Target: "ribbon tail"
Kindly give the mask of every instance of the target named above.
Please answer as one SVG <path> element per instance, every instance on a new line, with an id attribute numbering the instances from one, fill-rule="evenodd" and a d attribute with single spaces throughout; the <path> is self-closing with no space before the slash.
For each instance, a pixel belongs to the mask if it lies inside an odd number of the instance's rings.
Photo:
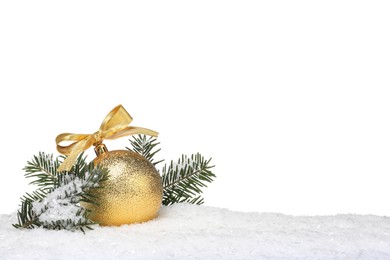
<path id="1" fill-rule="evenodd" d="M 159 133 L 155 131 L 146 128 L 138 127 L 128 126 L 112 135 L 113 136 L 106 137 L 106 139 L 115 139 L 120 137 L 138 134 L 143 134 L 155 137 L 157 137 Z"/>
<path id="2" fill-rule="evenodd" d="M 70 170 L 73 166 L 73 165 L 77 158 L 78 154 L 79 153 L 71 153 L 62 163 L 59 167 L 58 166 L 57 172 L 70 171 Z"/>
<path id="3" fill-rule="evenodd" d="M 88 140 L 83 140 L 77 143 L 72 151 L 62 163 L 59 167 L 58 166 L 57 172 L 70 171 L 74 164 L 77 159 L 78 155 L 92 145 L 88 143 L 91 141 L 87 139 Z"/>

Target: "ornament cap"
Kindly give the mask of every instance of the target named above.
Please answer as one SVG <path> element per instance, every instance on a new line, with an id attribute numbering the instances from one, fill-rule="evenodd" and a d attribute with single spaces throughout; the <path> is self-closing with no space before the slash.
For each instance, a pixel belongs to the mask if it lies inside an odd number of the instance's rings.
<path id="1" fill-rule="evenodd" d="M 98 156 L 107 152 L 108 152 L 108 150 L 106 146 L 104 145 L 106 144 L 101 143 L 97 145 L 96 145 L 94 149 L 97 156 Z"/>

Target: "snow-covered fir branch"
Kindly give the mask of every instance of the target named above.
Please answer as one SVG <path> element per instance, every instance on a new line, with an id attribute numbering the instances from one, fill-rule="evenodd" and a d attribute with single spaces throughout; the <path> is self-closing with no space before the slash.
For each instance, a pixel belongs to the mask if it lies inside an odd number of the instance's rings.
<path id="1" fill-rule="evenodd" d="M 32 194 L 26 194 L 22 199 L 22 206 L 18 213 L 18 224 L 13 225 L 18 228 L 32 228 L 41 226 L 48 229 L 84 230 L 84 228 L 91 229 L 91 225 L 96 224 L 87 218 L 89 211 L 80 206 L 79 201 L 85 201 L 93 204 L 94 202 L 90 193 L 91 189 L 99 187 L 107 178 L 108 171 L 99 167 L 94 168 L 92 163 L 86 165 L 85 158 L 79 157 L 71 171 L 64 173 L 57 173 L 55 168 L 52 174 L 56 176 L 56 182 L 48 182 L 40 176 L 38 170 L 35 179 L 40 188 Z M 35 156 L 33 161 L 27 163 L 32 167 L 39 168 L 39 164 L 51 165 L 53 157 L 40 153 L 39 156 Z"/>
<path id="2" fill-rule="evenodd" d="M 69 174 L 64 177 L 64 184 L 56 188 L 51 192 L 41 201 L 34 201 L 32 204 L 32 212 L 36 215 L 43 226 L 49 226 L 58 221 L 66 223 L 67 220 L 71 220 L 70 224 L 65 224 L 64 229 L 72 229 L 75 227 L 72 223 L 86 222 L 85 214 L 85 210 L 78 204 L 84 191 L 85 190 L 94 186 L 94 183 L 90 182 L 85 179 L 81 179 L 72 174 Z M 89 172 L 85 175 L 88 179 Z"/>

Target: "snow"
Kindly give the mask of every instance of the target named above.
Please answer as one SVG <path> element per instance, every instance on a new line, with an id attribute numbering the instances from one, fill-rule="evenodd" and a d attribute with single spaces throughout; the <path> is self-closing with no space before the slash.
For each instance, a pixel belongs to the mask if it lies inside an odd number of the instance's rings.
<path id="1" fill-rule="evenodd" d="M 68 183 L 56 189 L 52 192 L 48 194 L 46 198 L 42 202 L 36 201 L 32 203 L 33 207 L 33 212 L 39 216 L 40 221 L 45 222 L 50 222 L 58 220 L 63 220 L 72 219 L 76 221 L 83 219 L 84 218 L 76 213 L 79 213 L 81 208 L 70 202 L 75 199 L 79 202 L 80 196 L 75 196 L 75 194 L 79 194 L 82 192 L 82 188 L 87 182 L 77 177 L 68 181 Z"/>
<path id="2" fill-rule="evenodd" d="M 97 227 L 88 233 L 64 231 L 50 231 L 42 229 L 26 230 L 17 230 L 10 225 L 16 221 L 15 215 L 0 215 L 0 259 L 157 259 L 390 259 L 390 218 L 371 215 L 301 216 L 291 216 L 273 213 L 253 213 L 235 212 L 225 209 L 185 204 L 178 204 L 162 208 L 158 218 L 143 224 L 126 225 L 119 227 Z"/>
<path id="3" fill-rule="evenodd" d="M 58 187 L 49 193 L 47 195 L 42 201 L 34 201 L 32 204 L 33 208 L 32 209 L 35 215 L 39 216 L 39 220 L 47 225 L 53 222 L 60 221 L 67 224 L 66 220 L 70 219 L 74 222 L 84 221 L 85 219 L 82 213 L 84 213 L 83 208 L 76 204 L 81 200 L 81 194 L 85 188 L 96 187 L 97 183 L 92 180 L 97 174 L 96 169 L 91 176 L 88 172 L 84 173 L 86 178 L 82 179 L 74 175 L 66 175 L 63 185 Z M 68 223 L 67 229 L 73 229 L 74 227 L 72 223 Z"/>

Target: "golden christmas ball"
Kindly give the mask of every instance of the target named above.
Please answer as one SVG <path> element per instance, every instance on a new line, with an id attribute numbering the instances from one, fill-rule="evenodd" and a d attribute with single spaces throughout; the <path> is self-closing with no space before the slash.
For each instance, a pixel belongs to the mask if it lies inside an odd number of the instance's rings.
<path id="1" fill-rule="evenodd" d="M 152 163 L 142 156 L 132 151 L 124 150 L 108 151 L 104 144 L 101 144 L 94 149 L 98 155 L 94 160 L 94 165 L 99 165 L 109 170 L 109 176 L 103 187 L 93 191 L 94 195 L 97 195 L 98 201 L 98 205 L 83 203 L 84 207 L 91 210 L 90 219 L 104 226 L 112 225 L 117 226 L 124 224 L 138 223 L 147 221 L 156 217 L 161 206 L 163 189 L 161 177 Z"/>

